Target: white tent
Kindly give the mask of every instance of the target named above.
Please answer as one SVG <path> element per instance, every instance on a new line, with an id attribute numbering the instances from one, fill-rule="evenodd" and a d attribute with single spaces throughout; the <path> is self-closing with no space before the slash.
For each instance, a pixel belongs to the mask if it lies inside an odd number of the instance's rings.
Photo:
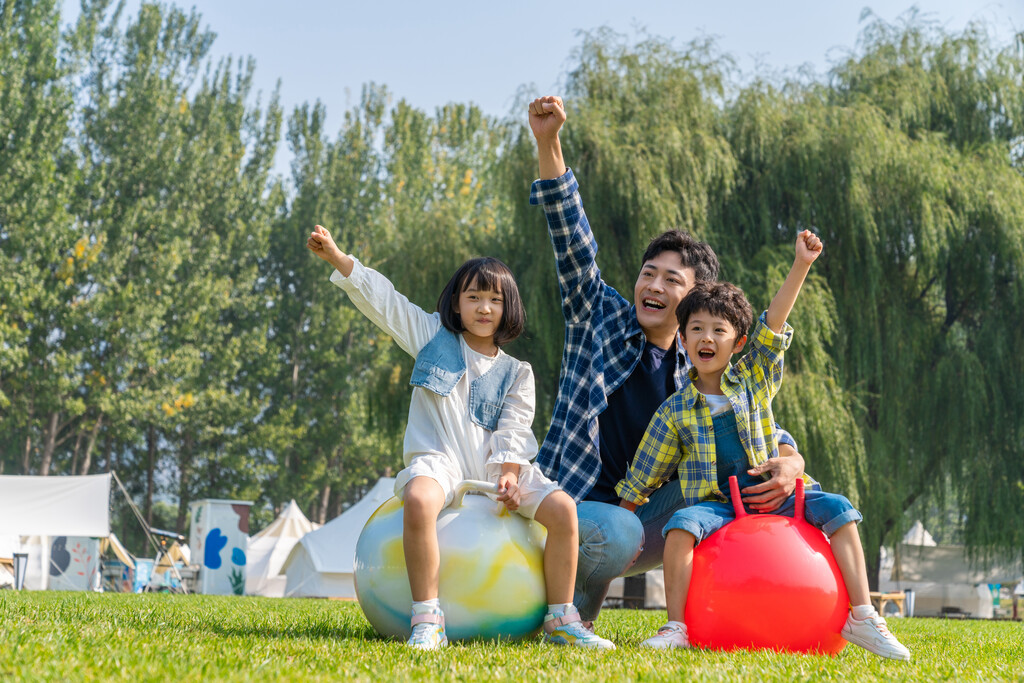
<path id="1" fill-rule="evenodd" d="M 918 520 L 907 533 L 895 551 L 883 547 L 879 575 L 879 591 L 886 592 L 912 590 L 914 594 L 914 616 L 940 616 L 951 611 L 978 618 L 992 618 L 994 614 L 992 596 L 988 584 L 1012 585 L 1019 581 L 1024 571 L 1020 562 L 1006 562 L 977 565 L 970 562 L 963 546 L 939 546 Z"/>
<path id="2" fill-rule="evenodd" d="M 109 535 L 109 499 L 111 474 L 81 476 L 34 476 L 0 475 L 0 535 L 28 536 L 32 535 L 105 537 Z"/>
<path id="3" fill-rule="evenodd" d="M 271 524 L 248 540 L 247 557 L 246 594 L 270 597 L 280 597 L 284 596 L 286 578 L 281 572 L 284 563 L 296 543 L 305 535 L 321 526 L 309 521 L 295 501 L 291 501 Z"/>
<path id="4" fill-rule="evenodd" d="M 99 562 L 100 540 L 111 537 L 109 515 L 110 474 L 81 476 L 34 476 L 0 475 L 0 556 L 7 560 L 15 553 L 25 553 L 29 556 L 24 586 L 28 589 L 85 590 L 97 588 L 100 583 Z"/>
<path id="5" fill-rule="evenodd" d="M 381 478 L 365 496 L 342 514 L 319 529 L 307 534 L 295 545 L 281 569 L 286 575 L 286 585 L 284 593 L 286 597 L 332 597 L 355 598 L 353 575 L 356 542 L 365 523 L 377 508 L 394 495 L 394 478 Z"/>

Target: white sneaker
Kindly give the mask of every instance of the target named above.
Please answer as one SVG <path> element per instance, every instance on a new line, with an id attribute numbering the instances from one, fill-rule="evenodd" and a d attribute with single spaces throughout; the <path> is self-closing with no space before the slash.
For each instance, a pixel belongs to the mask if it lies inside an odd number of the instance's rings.
<path id="1" fill-rule="evenodd" d="M 640 646 L 657 649 L 680 648 L 687 648 L 690 646 L 688 639 L 687 629 L 684 623 L 671 621 L 660 627 L 656 635 L 644 641 Z"/>
<path id="2" fill-rule="evenodd" d="M 572 606 L 566 613 L 548 613 L 544 618 L 543 627 L 545 632 L 544 641 L 551 644 L 560 645 L 568 645 L 603 650 L 615 650 L 615 645 L 611 641 L 598 636 L 581 622 L 578 611 Z"/>
<path id="3" fill-rule="evenodd" d="M 863 620 L 858 620 L 850 613 L 840 635 L 849 642 L 864 648 L 871 652 L 886 658 L 906 661 L 910 661 L 910 651 L 900 643 L 888 629 L 885 619 L 876 613 Z"/>
<path id="4" fill-rule="evenodd" d="M 414 614 L 411 619 L 412 633 L 407 643 L 409 647 L 425 650 L 434 650 L 449 645 L 445 630 L 444 614 L 439 611 L 423 614 Z"/>

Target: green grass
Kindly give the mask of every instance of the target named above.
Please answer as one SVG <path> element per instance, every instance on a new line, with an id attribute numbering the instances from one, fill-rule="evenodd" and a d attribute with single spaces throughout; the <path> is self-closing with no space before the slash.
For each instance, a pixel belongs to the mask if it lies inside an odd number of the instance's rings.
<path id="1" fill-rule="evenodd" d="M 538 641 L 519 643 L 476 642 L 456 645 L 438 652 L 411 652 L 400 643 L 377 638 L 354 602 L 149 594 L 141 595 L 1 591 L 0 596 L 0 680 L 332 680 L 515 680 L 519 681 L 674 680 L 1024 680 L 1024 627 L 1018 622 L 961 621 L 930 619 L 892 619 L 889 626 L 914 654 L 911 663 L 886 661 L 850 645 L 836 657 L 780 654 L 767 652 L 641 651 L 637 645 L 663 622 L 664 611 L 604 610 L 598 625 L 599 632 L 615 641 L 619 649 L 609 653 L 584 652 L 544 645 Z"/>

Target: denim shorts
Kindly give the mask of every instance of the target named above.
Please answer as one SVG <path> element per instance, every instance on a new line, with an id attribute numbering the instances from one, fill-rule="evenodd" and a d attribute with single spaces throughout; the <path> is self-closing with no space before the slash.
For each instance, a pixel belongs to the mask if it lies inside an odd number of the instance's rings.
<path id="1" fill-rule="evenodd" d="M 682 509 L 675 512 L 663 530 L 663 535 L 674 529 L 686 531 L 694 536 L 698 544 L 719 529 L 735 519 L 735 513 L 731 502 L 706 501 Z M 862 516 L 843 495 L 818 491 L 805 491 L 805 517 L 806 521 L 830 537 L 840 528 L 850 522 L 861 522 Z M 791 495 L 781 507 L 771 513 L 793 518 L 795 507 L 795 495 Z M 753 514 L 766 514 L 753 512 L 745 506 L 747 512 Z"/>

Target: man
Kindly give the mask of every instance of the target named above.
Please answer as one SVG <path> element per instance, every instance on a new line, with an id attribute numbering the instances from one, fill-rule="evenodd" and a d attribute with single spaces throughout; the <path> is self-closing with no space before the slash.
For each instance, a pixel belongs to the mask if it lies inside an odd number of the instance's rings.
<path id="1" fill-rule="evenodd" d="M 578 502 L 580 549 L 574 601 L 584 621 L 592 622 L 599 613 L 612 578 L 639 573 L 661 566 L 664 547 L 662 529 L 674 512 L 683 505 L 681 488 L 673 481 L 659 488 L 636 514 L 620 507 L 613 487 L 625 474 L 652 415 L 665 399 L 680 387 L 691 364 L 678 341 L 677 305 L 698 280 L 716 281 L 719 263 L 712 249 L 682 231 L 671 230 L 654 239 L 643 256 L 631 303 L 603 281 L 595 260 L 597 246 L 584 212 L 576 180 L 564 163 L 558 134 L 567 116 L 561 99 L 552 95 L 534 100 L 529 107 L 529 122 L 537 143 L 540 178 L 532 186 L 530 203 L 543 205 L 554 250 L 566 326 L 560 385 L 550 429 L 538 455 L 539 466 Z M 750 474 L 771 477 L 763 483 L 743 489 L 745 504 L 767 513 L 779 507 L 793 490 L 804 465 L 790 434 L 783 432 L 780 441 L 780 456 L 750 470 Z"/>

